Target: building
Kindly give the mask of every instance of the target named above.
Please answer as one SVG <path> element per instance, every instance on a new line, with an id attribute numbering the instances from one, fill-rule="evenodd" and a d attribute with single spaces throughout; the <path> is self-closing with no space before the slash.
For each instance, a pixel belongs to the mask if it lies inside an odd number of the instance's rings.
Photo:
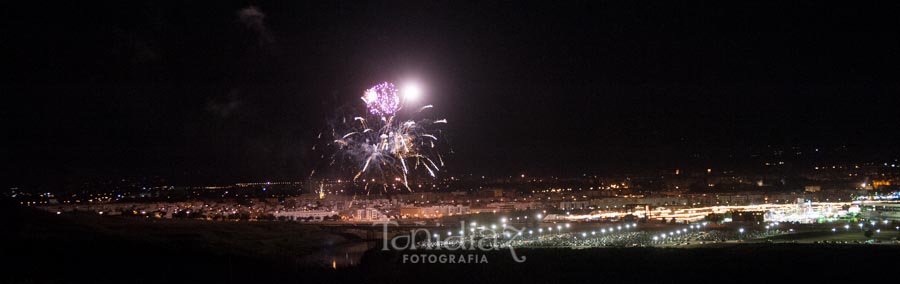
<path id="1" fill-rule="evenodd" d="M 558 207 L 562 210 L 582 210 L 586 209 L 590 206 L 590 202 L 588 201 L 563 201 L 565 202 L 560 202 L 560 207 Z"/>
<path id="2" fill-rule="evenodd" d="M 357 209 L 354 215 L 354 219 L 357 221 L 386 221 L 390 219 L 379 210 L 375 208 L 361 208 Z"/>
<path id="3" fill-rule="evenodd" d="M 284 217 L 288 220 L 301 221 L 308 221 L 319 222 L 323 221 L 327 217 L 331 217 L 339 214 L 335 211 L 313 210 L 315 211 L 301 210 L 295 211 L 276 211 L 273 215 L 277 218 Z"/>
<path id="4" fill-rule="evenodd" d="M 460 205 L 441 205 L 439 206 L 428 206 L 424 207 L 406 206 L 402 206 L 400 209 L 400 216 L 403 218 L 438 218 L 446 216 L 450 216 L 468 214 L 469 212 L 469 207 Z"/>

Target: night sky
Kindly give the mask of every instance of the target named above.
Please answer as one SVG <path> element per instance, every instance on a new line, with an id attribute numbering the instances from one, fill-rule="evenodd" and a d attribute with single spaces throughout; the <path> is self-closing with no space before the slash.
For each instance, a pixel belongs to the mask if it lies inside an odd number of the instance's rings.
<path id="1" fill-rule="evenodd" d="M 660 1 L 668 4 L 594 1 L 537 4 L 446 1 L 277 1 L 112 1 L 87 4 L 72 0 L 64 4 L 17 4 L 4 8 L 3 40 L 2 115 L 4 127 L 3 173 L 5 184 L 24 184 L 102 176 L 159 176 L 178 183 L 303 179 L 318 161 L 311 149 L 317 133 L 327 129 L 339 109 L 359 106 L 362 90 L 381 81 L 417 80 L 425 87 L 424 99 L 450 122 L 444 137 L 453 148 L 448 169 L 451 173 L 550 174 L 610 173 L 684 166 L 696 152 L 714 159 L 764 149 L 769 145 L 827 147 L 845 145 L 871 156 L 896 155 L 900 134 L 900 73 L 900 9 L 895 6 L 823 6 L 815 1 L 804 3 L 745 1 Z"/>

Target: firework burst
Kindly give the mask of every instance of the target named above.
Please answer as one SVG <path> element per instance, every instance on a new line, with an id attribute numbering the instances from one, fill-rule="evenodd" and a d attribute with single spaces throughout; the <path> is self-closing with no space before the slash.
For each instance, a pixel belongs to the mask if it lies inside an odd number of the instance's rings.
<path id="1" fill-rule="evenodd" d="M 400 99 L 399 92 L 392 83 L 384 82 L 366 90 L 362 99 L 365 103 L 370 113 L 377 116 L 393 116 L 400 108 Z"/>
<path id="2" fill-rule="evenodd" d="M 435 120 L 424 117 L 433 106 L 429 105 L 410 111 L 401 109 L 404 102 L 394 84 L 386 82 L 374 86 L 366 90 L 361 98 L 367 109 L 362 115 L 355 116 L 351 119 L 344 117 L 340 126 L 332 131 L 334 137 L 332 144 L 336 149 L 331 164 L 344 165 L 348 163 L 353 170 L 352 181 L 365 183 L 367 191 L 370 184 L 380 185 L 385 189 L 397 185 L 410 191 L 409 177 L 418 173 L 425 174 L 433 178 L 443 167 L 443 159 L 440 154 L 440 129 L 434 129 L 437 125 L 447 123 L 446 119 Z"/>

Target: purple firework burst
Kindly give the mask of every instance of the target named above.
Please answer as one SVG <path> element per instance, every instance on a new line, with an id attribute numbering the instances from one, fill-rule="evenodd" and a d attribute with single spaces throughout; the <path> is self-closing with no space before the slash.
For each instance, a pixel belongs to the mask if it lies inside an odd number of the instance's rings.
<path id="1" fill-rule="evenodd" d="M 365 91 L 364 95 L 362 98 L 371 114 L 375 115 L 388 116 L 394 115 L 400 106 L 400 101 L 399 92 L 392 83 L 385 82 L 372 87 Z"/>

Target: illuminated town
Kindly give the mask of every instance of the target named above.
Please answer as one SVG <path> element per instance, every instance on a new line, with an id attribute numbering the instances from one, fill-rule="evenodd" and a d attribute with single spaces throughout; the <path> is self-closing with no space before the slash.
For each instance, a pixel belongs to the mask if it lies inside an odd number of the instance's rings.
<path id="1" fill-rule="evenodd" d="M 207 1 L 132 0 L 128 1 L 10 2 L 4 17 L 4 75 L 0 81 L 4 148 L 0 181 L 0 259 L 5 264 L 0 283 L 616 283 L 779 282 L 822 283 L 891 282 L 900 252 L 900 86 L 897 82 L 900 59 L 900 6 L 880 3 L 825 3 L 821 1 L 435 1 L 431 0 Z"/>

